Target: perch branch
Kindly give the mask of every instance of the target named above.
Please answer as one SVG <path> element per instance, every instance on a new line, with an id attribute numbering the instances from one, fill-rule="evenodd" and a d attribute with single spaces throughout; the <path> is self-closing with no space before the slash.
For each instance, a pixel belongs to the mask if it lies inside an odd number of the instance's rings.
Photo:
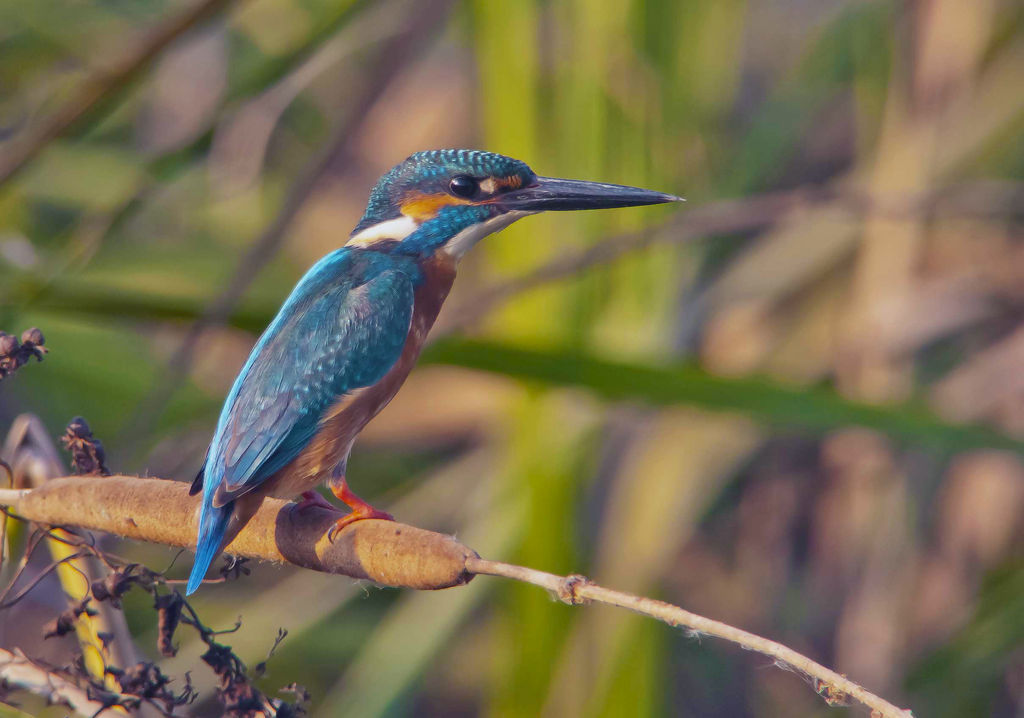
<path id="1" fill-rule="evenodd" d="M 593 602 L 625 608 L 698 633 L 719 637 L 772 658 L 780 666 L 807 676 L 818 693 L 832 706 L 858 701 L 881 718 L 909 718 L 911 712 L 900 709 L 839 674 L 778 643 L 665 603 L 601 587 L 580 576 L 558 576 L 528 568 L 482 559 L 475 552 L 448 536 L 392 521 L 366 520 L 347 525 L 332 543 L 325 537 L 340 513 L 316 505 L 300 513 L 294 504 L 269 498 L 225 551 L 235 554 L 364 579 L 391 586 L 421 589 L 441 589 L 463 584 L 479 573 L 531 583 L 553 592 L 562 601 L 572 605 Z M 186 484 L 164 480 L 116 476 L 105 478 L 67 477 L 53 480 L 35 490 L 0 490 L 0 502 L 24 519 L 47 525 L 71 525 L 174 546 L 193 546 L 195 539 L 197 498 L 188 496 Z"/>
<path id="2" fill-rule="evenodd" d="M 295 504 L 268 498 L 226 550 L 229 554 L 283 563 L 393 586 L 420 589 L 441 589 L 465 583 L 470 577 L 465 568 L 465 559 L 476 554 L 450 537 L 391 521 L 365 520 L 348 525 L 331 543 L 325 535 L 342 513 L 317 506 L 298 512 Z M 198 497 L 189 497 L 185 483 L 114 475 L 106 478 L 68 477 L 54 479 L 34 490 L 0 490 L 0 501 L 23 519 L 50 526 L 74 526 L 177 547 L 193 547 L 196 541 Z"/>

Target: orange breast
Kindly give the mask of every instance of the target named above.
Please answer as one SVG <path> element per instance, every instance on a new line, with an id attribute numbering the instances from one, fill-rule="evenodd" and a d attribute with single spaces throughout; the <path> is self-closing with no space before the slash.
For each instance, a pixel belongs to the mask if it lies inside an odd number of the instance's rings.
<path id="1" fill-rule="evenodd" d="M 280 470 L 265 483 L 265 494 L 281 498 L 291 498 L 318 485 L 328 478 L 333 470 L 346 459 L 357 435 L 370 420 L 391 401 L 409 374 L 420 354 L 427 335 L 437 316 L 455 278 L 455 261 L 440 254 L 422 265 L 426 279 L 415 292 L 413 313 L 407 338 L 399 359 L 391 369 L 377 384 L 354 391 L 342 397 L 324 414 L 319 431 L 294 460 Z"/>

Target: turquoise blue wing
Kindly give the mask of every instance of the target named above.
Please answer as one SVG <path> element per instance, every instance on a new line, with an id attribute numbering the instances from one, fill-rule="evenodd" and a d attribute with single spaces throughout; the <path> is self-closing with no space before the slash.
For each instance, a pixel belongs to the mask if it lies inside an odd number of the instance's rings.
<path id="1" fill-rule="evenodd" d="M 218 507 L 255 488 L 294 459 L 315 435 L 323 412 L 344 394 L 379 382 L 397 361 L 408 336 L 414 301 L 414 278 L 406 268 L 373 262 L 342 249 L 320 261 L 299 284 L 254 349 L 228 397 L 205 465 L 203 490 Z"/>

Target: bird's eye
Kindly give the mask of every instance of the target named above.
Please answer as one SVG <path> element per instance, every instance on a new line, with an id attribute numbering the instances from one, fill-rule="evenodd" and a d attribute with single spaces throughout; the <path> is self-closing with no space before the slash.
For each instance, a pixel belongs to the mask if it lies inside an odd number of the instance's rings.
<path id="1" fill-rule="evenodd" d="M 465 175 L 457 175 L 450 180 L 449 189 L 453 195 L 464 198 L 471 198 L 478 192 L 478 182 L 472 177 Z"/>

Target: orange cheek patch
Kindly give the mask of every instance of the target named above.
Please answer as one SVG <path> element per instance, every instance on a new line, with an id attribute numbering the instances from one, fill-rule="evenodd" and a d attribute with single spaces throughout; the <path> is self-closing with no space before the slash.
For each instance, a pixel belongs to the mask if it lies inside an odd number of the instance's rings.
<path id="1" fill-rule="evenodd" d="M 504 187 L 511 190 L 521 188 L 523 181 L 519 175 L 512 175 L 501 180 L 500 184 Z"/>
<path id="2" fill-rule="evenodd" d="M 471 204 L 470 201 L 458 198 L 445 194 L 429 194 L 414 193 L 406 197 L 401 206 L 401 213 L 419 222 L 433 219 L 441 209 L 447 206 Z"/>

